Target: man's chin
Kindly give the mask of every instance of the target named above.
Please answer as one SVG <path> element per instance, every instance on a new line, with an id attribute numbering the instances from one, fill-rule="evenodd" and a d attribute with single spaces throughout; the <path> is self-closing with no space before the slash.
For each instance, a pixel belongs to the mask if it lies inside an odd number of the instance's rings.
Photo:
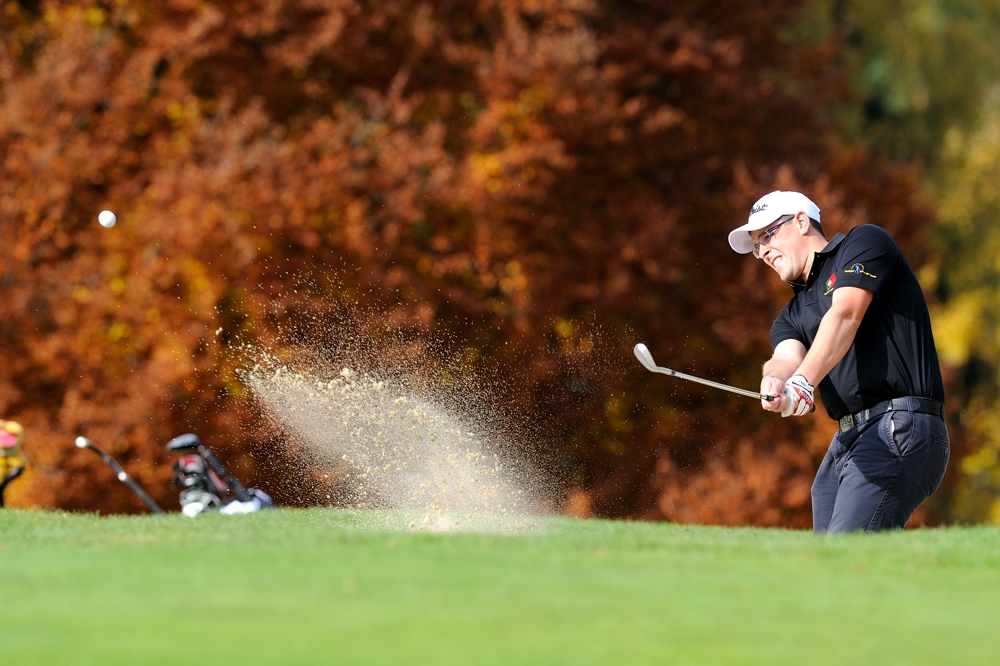
<path id="1" fill-rule="evenodd" d="M 778 275 L 783 277 L 783 272 L 781 268 L 782 263 L 778 260 L 767 265 Z"/>
<path id="2" fill-rule="evenodd" d="M 789 271 L 784 270 L 780 267 L 772 266 L 772 268 L 780 278 L 783 282 L 790 282 L 795 280 L 795 276 L 791 275 Z"/>

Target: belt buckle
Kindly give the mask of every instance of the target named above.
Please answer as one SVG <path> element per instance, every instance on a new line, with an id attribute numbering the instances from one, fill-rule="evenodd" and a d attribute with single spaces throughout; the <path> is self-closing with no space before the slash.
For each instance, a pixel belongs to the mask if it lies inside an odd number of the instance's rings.
<path id="1" fill-rule="evenodd" d="M 855 422 L 854 415 L 852 414 L 848 414 L 840 420 L 841 429 L 845 431 L 850 429 L 857 425 Z"/>

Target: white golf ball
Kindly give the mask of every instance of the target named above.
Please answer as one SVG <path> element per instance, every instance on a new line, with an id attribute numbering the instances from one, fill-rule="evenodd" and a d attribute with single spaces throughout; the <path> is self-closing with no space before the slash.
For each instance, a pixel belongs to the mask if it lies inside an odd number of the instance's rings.
<path id="1" fill-rule="evenodd" d="M 116 223 L 116 217 L 114 213 L 108 210 L 103 210 L 105 211 L 101 211 L 98 218 L 101 225 L 106 228 L 112 228 Z"/>

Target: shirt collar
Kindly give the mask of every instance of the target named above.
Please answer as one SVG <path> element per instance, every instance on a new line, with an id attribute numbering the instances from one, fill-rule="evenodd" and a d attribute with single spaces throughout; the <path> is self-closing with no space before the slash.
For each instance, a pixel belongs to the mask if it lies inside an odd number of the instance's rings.
<path id="1" fill-rule="evenodd" d="M 837 249 L 839 245 L 846 237 L 843 233 L 837 233 L 818 254 L 823 255 L 831 254 Z"/>
<path id="2" fill-rule="evenodd" d="M 809 283 L 813 282 L 820 268 L 820 264 L 824 262 L 816 261 L 821 257 L 826 257 L 834 253 L 838 248 L 840 244 L 846 237 L 843 233 L 837 233 L 827 244 L 822 250 L 816 253 L 816 257 L 813 262 L 810 273 L 805 283 L 801 282 L 789 282 L 795 292 L 798 293 L 807 287 Z"/>

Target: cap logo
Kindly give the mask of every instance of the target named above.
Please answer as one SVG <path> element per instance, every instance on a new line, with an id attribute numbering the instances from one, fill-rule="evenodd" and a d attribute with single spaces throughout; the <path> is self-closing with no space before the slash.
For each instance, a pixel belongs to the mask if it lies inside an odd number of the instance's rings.
<path id="1" fill-rule="evenodd" d="M 755 214 L 764 211 L 767 207 L 767 203 L 757 204 L 752 207 L 750 213 L 751 216 Z"/>

